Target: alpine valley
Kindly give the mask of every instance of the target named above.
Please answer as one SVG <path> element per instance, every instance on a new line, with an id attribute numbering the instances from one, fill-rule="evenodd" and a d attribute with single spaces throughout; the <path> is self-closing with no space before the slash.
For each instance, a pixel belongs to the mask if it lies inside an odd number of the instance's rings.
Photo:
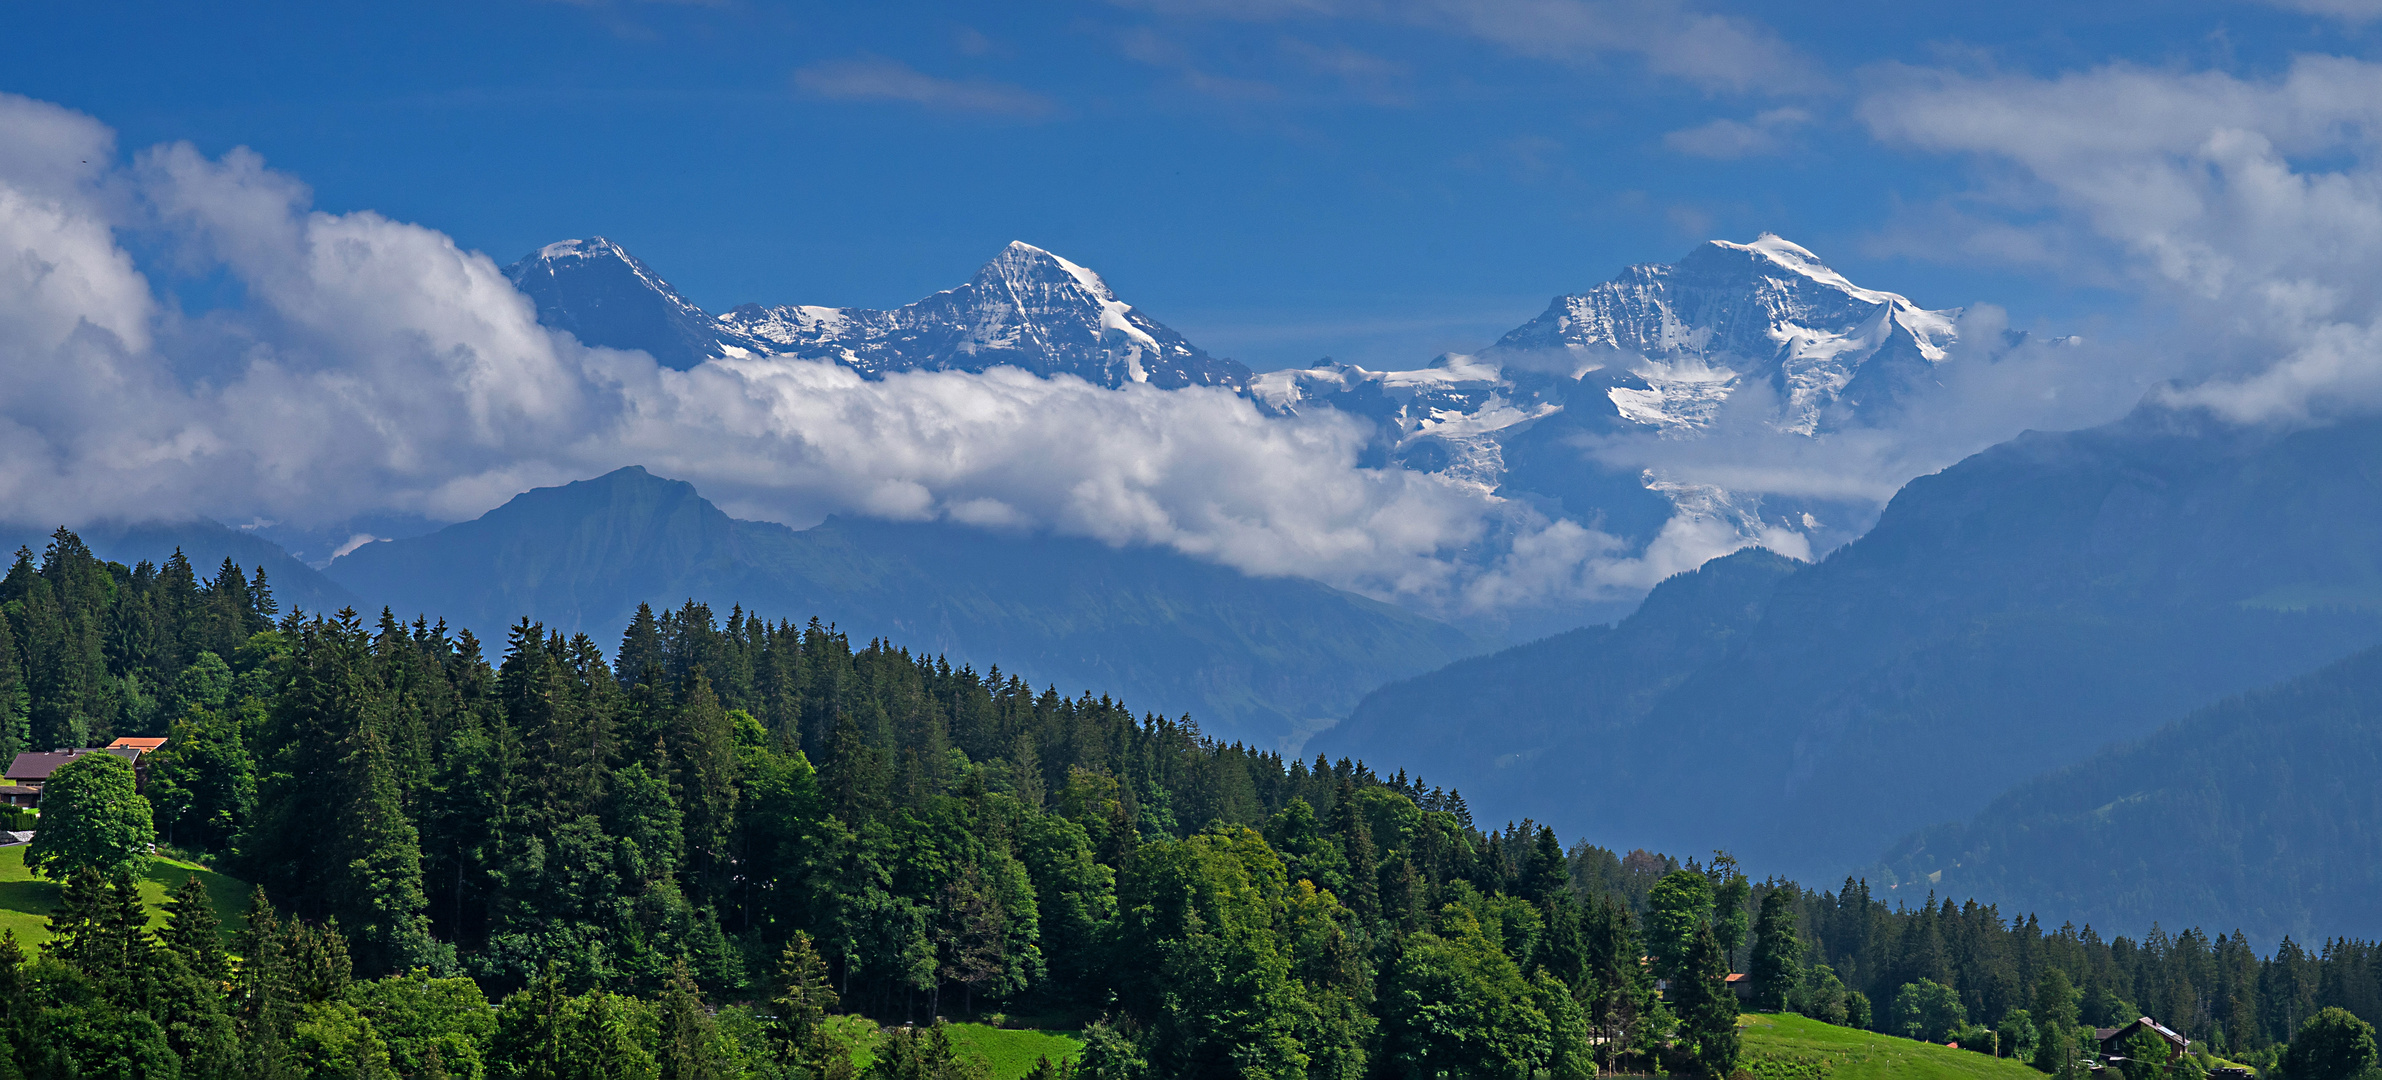
<path id="1" fill-rule="evenodd" d="M 1684 521 L 1715 531 L 1726 555 L 1651 588 L 1453 621 L 1297 578 L 1257 578 L 1171 550 L 956 523 L 836 516 L 806 528 L 732 518 L 688 484 L 633 468 L 520 495 L 478 519 L 348 549 L 317 568 L 286 558 L 255 534 L 202 522 L 93 530 L 104 557 L 161 560 L 171 551 L 268 567 L 283 595 L 311 607 L 351 603 L 443 618 L 493 643 L 525 618 L 559 633 L 613 634 L 643 606 L 830 624 L 1069 693 L 1088 689 L 1253 746 L 1408 764 L 1467 794 L 1483 820 L 1531 818 L 1601 843 L 1743 849 L 1806 878 L 1873 867 L 1882 886 L 1961 880 L 1983 896 L 2084 908 L 2041 869 L 2092 860 L 2072 847 L 2013 862 L 2024 827 L 2004 793 L 2025 782 L 2060 807 L 2107 795 L 2061 768 L 2191 715 L 2195 730 L 2325 697 L 2287 688 L 2233 712 L 2198 711 L 2381 643 L 2377 432 L 2369 423 L 2266 432 L 2147 402 L 2125 419 L 2090 431 L 2027 434 L 1908 484 L 1884 506 L 1856 496 L 1793 499 L 1685 479 L 1601 453 L 1617 443 L 1696 446 L 1737 424 L 1813 445 L 1884 424 L 1951 385 L 1956 365 L 1997 363 L 2025 341 L 1986 322 L 1853 284 L 1799 245 L 1770 236 L 1700 245 L 1675 264 L 1637 266 L 1549 307 L 1482 350 L 1395 372 L 1334 363 L 1260 373 L 1212 354 L 1118 296 L 1097 273 L 1037 247 L 1011 243 L 963 285 L 893 310 L 754 304 L 708 313 L 619 245 L 600 238 L 553 243 L 506 269 L 547 326 L 684 371 L 715 361 L 842 364 L 866 378 L 1008 366 L 1121 394 L 1231 394 L 1275 418 L 1330 410 L 1368 425 L 1370 465 L 1427 472 L 1643 550 Z M 2339 911 L 2280 904 L 2246 885 L 2207 904 L 2269 935 L 2340 922 Z M 2209 828 L 2232 828 L 2249 793 L 2191 794 Z M 1648 802 L 1648 789 L 1700 791 L 1696 799 Z"/>

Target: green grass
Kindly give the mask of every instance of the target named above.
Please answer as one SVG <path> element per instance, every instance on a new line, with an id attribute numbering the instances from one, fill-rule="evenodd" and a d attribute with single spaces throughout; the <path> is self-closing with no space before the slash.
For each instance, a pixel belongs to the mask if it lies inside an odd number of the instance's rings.
<path id="1" fill-rule="evenodd" d="M 19 944 L 28 948 L 49 939 L 48 917 L 58 907 L 62 885 L 34 875 L 24 866 L 24 845 L 0 848 L 0 930 L 14 933 Z M 194 873 L 204 882 L 228 940 L 243 923 L 251 888 L 244 883 L 194 864 L 161 856 L 152 857 L 137 884 L 153 927 L 164 922 L 163 903 L 172 890 Z"/>
<path id="2" fill-rule="evenodd" d="M 991 1080 L 1017 1080 L 1028 1075 L 1045 1055 L 1055 1063 L 1079 1054 L 1085 1044 L 1069 1032 L 1052 1030 L 1004 1029 L 976 1023 L 949 1023 L 945 1029 L 954 1048 L 962 1057 L 975 1056 L 989 1064 Z M 885 1037 L 874 1022 L 859 1015 L 841 1015 L 828 1018 L 829 1043 L 846 1048 L 858 1072 L 865 1073 L 874 1062 L 876 1050 Z"/>
<path id="3" fill-rule="evenodd" d="M 1079 1054 L 1085 1044 L 1068 1032 L 1024 1029 L 1000 1029 L 973 1023 L 948 1024 L 947 1031 L 956 1050 L 964 1055 L 979 1055 L 990 1063 L 992 1080 L 1016 1080 L 1029 1074 L 1045 1055 L 1054 1063 Z"/>
<path id="4" fill-rule="evenodd" d="M 2022 1062 L 1819 1022 L 1791 1013 L 1741 1015 L 1739 1021 L 1743 1038 L 1741 1064 L 1763 1080 L 1994 1080 L 2042 1080 L 2042 1075 Z"/>

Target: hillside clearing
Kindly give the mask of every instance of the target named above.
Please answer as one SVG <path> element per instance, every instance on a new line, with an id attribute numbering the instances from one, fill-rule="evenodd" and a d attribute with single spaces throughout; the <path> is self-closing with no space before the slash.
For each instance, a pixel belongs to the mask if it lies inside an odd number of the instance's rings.
<path id="1" fill-rule="evenodd" d="M 152 856 L 136 884 L 153 928 L 164 925 L 164 903 L 170 892 L 194 873 L 206 887 L 227 940 L 243 925 L 251 888 L 246 883 L 195 864 L 161 856 Z M 0 931 L 13 932 L 19 945 L 28 949 L 49 939 L 48 919 L 58 906 L 62 885 L 34 875 L 24 864 L 25 845 L 0 848 Z"/>
<path id="2" fill-rule="evenodd" d="M 1739 1020 L 1743 1042 L 1742 1065 L 1763 1080 L 2041 1080 L 2042 1074 L 2021 1062 L 1903 1038 L 1826 1024 L 1792 1013 L 1740 1015 Z"/>

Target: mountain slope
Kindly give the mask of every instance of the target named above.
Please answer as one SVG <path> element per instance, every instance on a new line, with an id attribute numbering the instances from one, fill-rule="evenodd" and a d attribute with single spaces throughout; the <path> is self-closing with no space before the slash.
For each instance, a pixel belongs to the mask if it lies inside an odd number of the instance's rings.
<path id="1" fill-rule="evenodd" d="M 1251 373 L 1235 361 L 1210 356 L 1176 332 L 1118 298 L 1098 273 L 1022 241 L 1011 243 L 963 285 L 891 310 L 749 303 L 717 317 L 693 305 L 622 247 L 600 237 L 553 243 L 508 267 L 506 273 L 537 305 L 541 323 L 571 332 L 587 345 L 647 351 L 666 366 L 684 370 L 708 359 L 731 356 L 781 356 L 841 363 L 871 377 L 906 370 L 981 370 L 1006 364 L 1047 376 L 1072 375 L 1109 388 L 1144 383 L 1168 390 L 1194 386 L 1244 387 Z"/>
<path id="2" fill-rule="evenodd" d="M 1421 370 L 1380 372 L 1338 363 L 1259 375 L 1248 391 L 1263 407 L 1281 414 L 1327 407 L 1371 419 L 1381 429 L 1380 457 L 1467 481 L 1507 496 L 1548 500 L 1568 515 L 1636 544 L 1646 543 L 1677 513 L 1720 520 L 1748 539 L 1781 528 L 1810 535 L 1813 551 L 1851 540 L 1873 520 L 1877 505 L 1867 499 L 1763 498 L 1600 463 L 1582 449 L 1621 435 L 1693 440 L 1709 432 L 1724 403 L 1754 390 L 1768 408 L 1761 420 L 1780 433 L 1813 437 L 1888 420 L 1906 401 L 1932 387 L 1957 338 L 1958 309 L 1928 310 L 1895 293 L 1859 287 L 1798 245 L 1766 234 L 1749 245 L 1712 240 L 1673 263 L 1636 265 L 1585 292 L 1556 296 L 1543 313 L 1474 356 L 1446 355 Z"/>
<path id="3" fill-rule="evenodd" d="M 1199 385 L 1240 389 L 1251 374 L 1237 362 L 1210 357 L 1176 332 L 1119 300 L 1097 273 L 1031 245 L 1014 241 L 965 284 L 894 310 L 789 306 L 742 305 L 720 319 L 771 354 L 836 361 L 871 375 L 900 370 L 981 370 L 1004 363 L 1048 377 L 1068 373 L 1109 388 L 1144 382 L 1167 390 Z"/>
<path id="4" fill-rule="evenodd" d="M 2227 428 L 2147 407 L 2121 423 L 2082 432 L 2026 435 L 1905 486 L 1870 533 L 1819 563 L 1779 579 L 1758 620 L 1731 639 L 1723 655 L 1657 696 L 1598 686 L 1583 698 L 1556 689 L 1552 675 L 1529 675 L 1551 742 L 1519 738 L 1508 710 L 1446 707 L 1489 692 L 1462 666 L 1381 690 L 1357 709 L 1368 721 L 1319 738 L 1319 749 L 1398 761 L 1457 725 L 1483 748 L 1449 763 L 1483 815 L 1526 814 L 1596 837 L 1691 850 L 1717 845 L 1760 851 L 1796 875 L 1817 880 L 1861 865 L 1907 831 L 1974 811 L 2014 782 L 2227 695 L 2297 675 L 2382 638 L 2382 422 L 2284 433 Z M 1549 647 L 1541 670 L 1597 665 L 1595 641 Z M 1696 790 L 1698 798 L 1652 804 L 1637 794 L 1649 790 Z M 1530 755 L 1495 769 L 1498 754 Z"/>
<path id="5" fill-rule="evenodd" d="M 1277 746 L 1339 716 L 1370 687 L 1437 666 L 1478 647 L 1460 632 L 1375 602 L 1300 579 L 1255 579 L 1156 549 L 1112 549 L 1093 541 L 990 533 L 957 526 L 833 519 L 809 531 L 731 519 L 686 485 L 630 467 L 596 479 L 525 493 L 486 515 L 424 537 L 366 545 L 331 564 L 331 577 L 410 613 L 431 612 L 500 641 L 503 627 L 526 615 L 560 630 L 589 632 L 609 647 L 640 601 L 671 608 L 690 598 L 710 603 L 723 617 L 731 603 L 773 619 L 827 618 L 858 637 L 887 636 L 982 667 L 997 660 L 1037 684 L 1110 689 L 1139 709 L 1192 714 L 1211 734 Z"/>
<path id="6" fill-rule="evenodd" d="M 1395 747 L 1396 761 L 1429 762 L 1434 772 L 1456 771 L 1473 778 L 1462 789 L 1480 794 L 1474 806 L 1514 808 L 1519 802 L 1497 794 L 1517 776 L 1530 776 L 1550 751 L 1634 722 L 1652 701 L 1725 655 L 1731 643 L 1758 622 L 1776 585 L 1801 564 L 1755 547 L 1718 559 L 1659 584 L 1636 612 L 1613 626 L 1588 626 L 1488 655 L 1461 660 L 1439 671 L 1385 687 L 1366 696 L 1346 721 L 1315 741 L 1336 755 L 1370 747 Z M 1436 724 L 1422 718 L 1463 720 Z M 1546 811 L 1520 810 L 1544 818 Z"/>
<path id="7" fill-rule="evenodd" d="M 2374 936 L 2382 929 L 2382 787 L 2382 649 L 2372 649 L 2276 687 L 2227 699 L 2129 743 L 2015 786 L 1970 820 L 1915 833 L 1887 853 L 1881 882 L 2000 902 L 2006 910 L 2038 910 L 2049 920 L 2101 926 L 2201 925 L 2213 930 L 2243 929 L 2264 949 L 2286 934 L 2311 943 L 2333 935 Z"/>
<path id="8" fill-rule="evenodd" d="M 536 304 L 541 324 L 569 332 L 586 344 L 628 350 L 644 350 L 665 367 L 685 371 L 707 360 L 733 354 L 729 350 L 758 348 L 684 297 L 645 264 L 617 244 L 600 236 L 584 240 L 567 240 L 551 244 L 506 268 L 507 277 Z"/>

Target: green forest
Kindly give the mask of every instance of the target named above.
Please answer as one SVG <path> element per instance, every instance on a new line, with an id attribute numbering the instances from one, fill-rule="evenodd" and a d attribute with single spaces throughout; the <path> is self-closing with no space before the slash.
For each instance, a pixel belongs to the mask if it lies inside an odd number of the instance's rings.
<path id="1" fill-rule="evenodd" d="M 1801 1076 L 1740 1037 L 1739 1009 L 1781 1012 L 2019 1059 L 2056 1076 L 2082 1076 L 2094 1028 L 2152 1015 L 2221 1058 L 2286 1069 L 2295 1080 L 2354 1075 L 2375 1063 L 2369 1023 L 2382 1015 L 2382 945 L 2345 939 L 2256 952 L 2242 935 L 2158 929 L 2117 938 L 1942 898 L 1883 900 L 1857 880 L 1827 890 L 1753 877 L 1727 853 L 1684 858 L 1571 844 L 1534 823 L 1476 824 L 1461 795 L 1345 759 L 1303 761 L 1203 738 L 1193 718 L 1148 716 L 1086 690 L 1072 697 L 808 623 L 705 609 L 639 610 L 615 646 L 522 622 L 499 647 L 430 620 L 279 611 L 261 571 L 104 563 L 63 529 L 42 552 L 20 551 L 0 587 L 0 751 L 101 746 L 117 736 L 164 736 L 138 795 L 122 758 L 84 754 L 53 776 L 26 863 L 64 886 L 45 943 L 0 939 L 0 1077 L 979 1077 L 988 1069 L 940 1019 L 1070 1032 L 1080 1052 L 1034 1063 L 1035 1075 L 1095 1080 L 1589 1077 L 1604 1072 Z M 221 911 L 192 878 L 152 927 L 132 880 L 151 845 L 254 884 L 245 910 Z M 2128 1062 L 2127 1077 L 2199 1075 L 2215 1058 Z M 882 1028 L 866 1055 L 852 1053 L 852 1032 Z M 1750 976 L 1751 1001 L 1739 1003 L 1729 974 Z"/>

